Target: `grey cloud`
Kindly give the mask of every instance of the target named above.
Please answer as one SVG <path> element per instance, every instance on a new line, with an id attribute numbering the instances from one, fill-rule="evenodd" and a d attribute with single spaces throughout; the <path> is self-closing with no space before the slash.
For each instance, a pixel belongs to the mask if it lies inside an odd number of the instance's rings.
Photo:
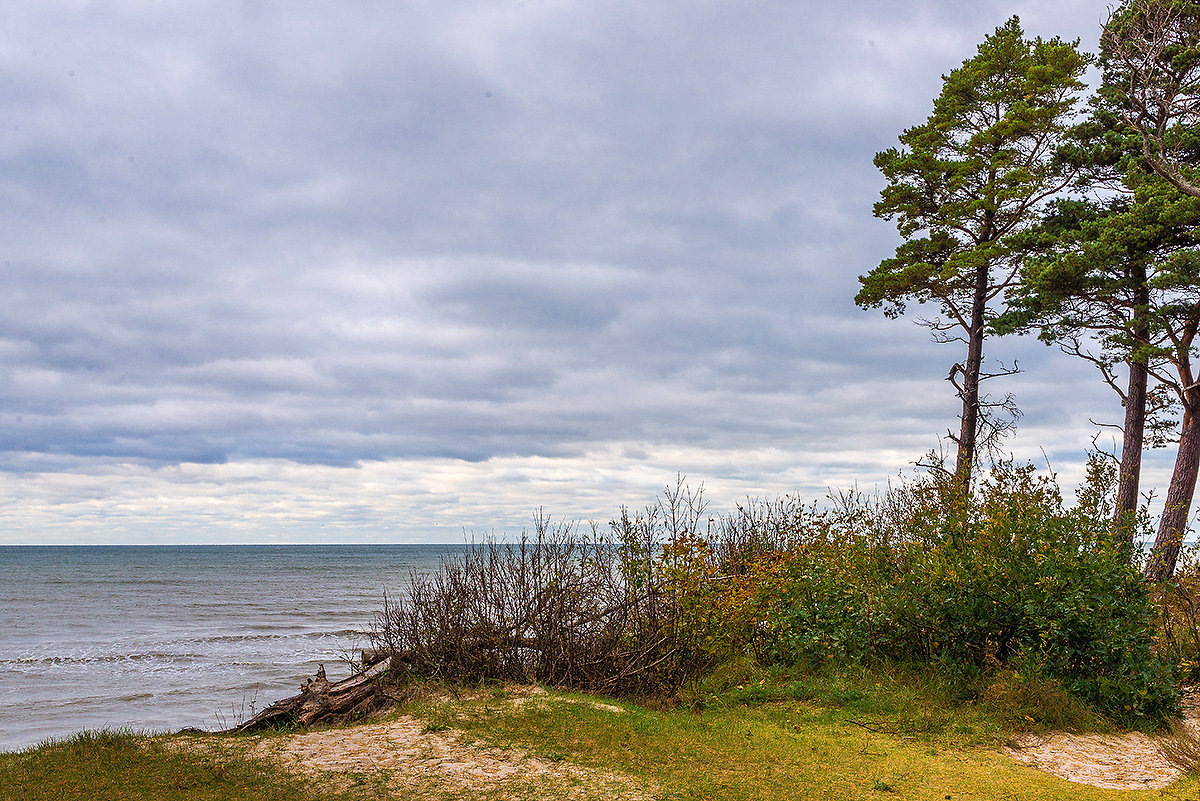
<path id="1" fill-rule="evenodd" d="M 351 12 L 319 4 L 215 4 L 187 11 L 112 2 L 82 12 L 37 5 L 15 12 L 0 70 L 0 103 L 13 126 L 0 137 L 0 192 L 12 211 L 0 225 L 7 311 L 0 319 L 0 446 L 10 470 L 28 470 L 33 455 L 170 462 L 273 458 L 337 465 L 396 458 L 576 454 L 603 442 L 836 447 L 842 440 L 903 442 L 936 435 L 955 411 L 941 379 L 952 357 L 911 326 L 853 308 L 855 278 L 889 253 L 896 237 L 869 212 L 880 183 L 870 156 L 926 114 L 939 79 L 1009 14 L 1004 4 L 863 3 L 845 7 L 811 4 L 365 4 Z M 1091 25 L 1082 3 L 1057 19 Z M 905 396 L 887 388 L 924 381 Z"/>

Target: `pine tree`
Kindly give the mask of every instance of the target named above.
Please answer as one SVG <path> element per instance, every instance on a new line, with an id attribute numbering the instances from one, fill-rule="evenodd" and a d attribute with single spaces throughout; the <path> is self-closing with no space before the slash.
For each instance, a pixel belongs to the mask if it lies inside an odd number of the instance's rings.
<path id="1" fill-rule="evenodd" d="M 901 316 L 908 301 L 937 304 L 941 317 L 927 321 L 939 341 L 966 343 L 966 359 L 952 366 L 949 377 L 962 403 L 955 470 L 956 481 L 964 492 L 970 486 L 972 466 L 988 434 L 979 435 L 988 418 L 979 383 L 989 376 L 983 372 L 983 348 L 993 302 L 1017 277 L 1016 238 L 1033 224 L 1041 207 L 1071 182 L 1074 170 L 1056 155 L 1070 128 L 1088 60 L 1078 49 L 1078 43 L 1026 38 L 1015 16 L 982 42 L 976 55 L 943 78 L 943 87 L 926 122 L 902 133 L 899 147 L 876 154 L 875 163 L 888 181 L 874 210 L 877 217 L 894 220 L 904 240 L 894 255 L 863 277 L 856 303 L 865 308 L 883 307 L 889 317 Z"/>

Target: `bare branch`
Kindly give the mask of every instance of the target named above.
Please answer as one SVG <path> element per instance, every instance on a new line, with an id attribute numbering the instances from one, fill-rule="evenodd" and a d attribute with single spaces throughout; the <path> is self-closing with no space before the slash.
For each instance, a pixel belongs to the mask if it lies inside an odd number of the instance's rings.
<path id="1" fill-rule="evenodd" d="M 1180 145 L 1172 141 L 1174 131 L 1197 125 L 1200 101 L 1196 88 L 1200 83 L 1200 61 L 1175 58 L 1181 50 L 1195 49 L 1200 42 L 1200 21 L 1194 11 L 1184 12 L 1180 5 L 1166 0 L 1132 0 L 1122 11 L 1111 13 L 1100 39 L 1106 66 L 1123 79 L 1121 86 L 1124 108 L 1120 114 L 1125 123 L 1140 135 L 1144 160 L 1150 168 L 1179 191 L 1193 197 L 1200 197 L 1200 188 L 1180 170 L 1184 154 Z"/>
<path id="2" fill-rule="evenodd" d="M 1019 374 L 1023 372 L 1018 363 L 1015 359 L 1011 368 L 1004 366 L 1003 362 L 998 362 L 999 366 L 998 371 L 989 373 L 981 372 L 979 378 L 980 381 L 1000 377 L 1010 376 Z"/>
<path id="3" fill-rule="evenodd" d="M 1079 339 L 1072 337 L 1066 342 L 1060 344 L 1060 349 L 1065 353 L 1086 360 L 1096 366 L 1101 373 L 1103 380 L 1113 391 L 1117 393 L 1123 403 L 1127 401 L 1126 393 L 1121 387 L 1116 376 L 1111 369 L 1113 364 L 1112 360 L 1096 356 L 1089 351 L 1084 349 Z"/>

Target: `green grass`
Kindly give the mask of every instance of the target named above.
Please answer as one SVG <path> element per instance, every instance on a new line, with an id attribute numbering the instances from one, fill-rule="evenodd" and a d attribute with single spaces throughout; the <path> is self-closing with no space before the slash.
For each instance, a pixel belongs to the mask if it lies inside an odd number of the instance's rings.
<path id="1" fill-rule="evenodd" d="M 429 692 L 400 712 L 421 718 L 424 731 L 450 735 L 457 729 L 490 746 L 513 747 L 550 763 L 568 763 L 628 777 L 629 788 L 646 788 L 663 799 L 776 799 L 784 801 L 827 799 L 1039 799 L 1045 801 L 1108 799 L 1196 798 L 1200 784 L 1191 777 L 1164 791 L 1108 791 L 1071 783 L 1011 762 L 995 748 L 1013 731 L 1008 721 L 1061 704 L 1052 691 L 1000 683 L 999 689 L 970 701 L 956 698 L 956 682 L 904 673 L 851 670 L 799 677 L 767 673 L 745 663 L 730 665 L 661 708 L 618 702 L 619 712 L 597 706 L 598 699 L 559 692 L 515 701 L 503 689 L 451 696 Z M 17 800 L 130 799 L 345 801 L 469 798 L 494 799 L 562 797 L 562 786 L 527 782 L 466 794 L 433 787 L 388 787 L 385 775 L 361 774 L 323 782 L 304 781 L 265 763 L 246 759 L 238 738 L 199 738 L 200 748 L 181 749 L 176 738 L 107 732 L 86 734 L 18 754 L 0 754 L 0 798 Z M 572 787 L 574 798 L 613 798 L 612 788 L 581 782 Z M 1086 715 L 1068 704 L 1055 712 L 1087 728 Z"/>
<path id="2" fill-rule="evenodd" d="M 976 798 L 1048 799 L 1092 799 L 1194 797 L 1194 783 L 1183 783 L 1173 792 L 1112 792 L 1073 784 L 1013 763 L 992 748 L 939 746 L 921 737 L 888 730 L 885 719 L 872 718 L 876 731 L 848 722 L 858 717 L 847 710 L 780 701 L 757 707 L 734 706 L 718 711 L 655 710 L 629 706 L 621 715 L 557 697 L 547 704 L 505 708 L 496 704 L 470 704 L 426 711 L 428 715 L 469 731 L 491 744 L 523 747 L 546 759 L 564 759 L 593 767 L 624 772 L 660 788 L 667 799 L 876 799 L 881 797 L 915 799 Z"/>
<path id="3" fill-rule="evenodd" d="M 954 702 L 944 681 L 914 681 L 913 675 L 846 671 L 790 681 L 750 671 L 724 692 L 709 692 L 704 708 L 654 708 L 624 704 L 621 714 L 596 707 L 585 696 L 553 694 L 543 702 L 512 705 L 492 699 L 424 703 L 410 710 L 436 725 L 465 730 L 489 744 L 525 748 L 535 755 L 628 774 L 672 799 L 774 799 L 796 801 L 834 798 L 857 799 L 1135 799 L 1196 797 L 1200 784 L 1189 778 L 1164 791 L 1109 791 L 1071 783 L 1012 762 L 996 748 L 1013 732 L 1006 720 L 1039 710 L 1022 706 L 997 708 L 994 701 Z M 1087 710 L 1052 697 L 1052 714 L 1063 714 L 1083 729 L 1107 726 Z"/>
<path id="4" fill-rule="evenodd" d="M 63 799 L 92 799 L 96 801 L 148 799 L 167 801 L 244 801 L 251 799 L 266 801 L 322 801 L 338 797 L 264 764 L 242 758 L 228 758 L 213 754 L 194 753 L 170 747 L 170 739 L 120 731 L 87 732 L 16 754 L 0 754 L 0 797 L 12 801 L 59 801 Z"/>
<path id="5" fill-rule="evenodd" d="M 821 709 L 823 718 L 829 722 L 876 718 L 879 725 L 892 731 L 917 736 L 946 747 L 993 746 L 1008 740 L 1014 732 L 1031 731 L 1111 732 L 1114 725 L 1051 681 L 1036 682 L 1009 670 L 972 678 L 959 672 L 944 672 L 928 666 L 893 665 L 871 669 L 857 664 L 795 674 L 764 669 L 748 658 L 721 665 L 707 678 L 685 689 L 678 700 L 692 709 L 721 709 L 736 705 L 755 706 L 785 701 L 802 702 Z"/>

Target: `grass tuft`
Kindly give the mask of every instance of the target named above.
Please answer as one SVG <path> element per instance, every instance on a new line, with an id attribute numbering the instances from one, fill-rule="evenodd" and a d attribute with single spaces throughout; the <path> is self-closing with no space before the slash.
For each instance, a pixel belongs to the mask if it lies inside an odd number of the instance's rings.
<path id="1" fill-rule="evenodd" d="M 1168 732 L 1159 736 L 1158 741 L 1159 750 L 1163 757 L 1174 766 L 1186 773 L 1192 773 L 1200 764 L 1200 732 L 1193 725 L 1186 723 L 1176 723 Z"/>

